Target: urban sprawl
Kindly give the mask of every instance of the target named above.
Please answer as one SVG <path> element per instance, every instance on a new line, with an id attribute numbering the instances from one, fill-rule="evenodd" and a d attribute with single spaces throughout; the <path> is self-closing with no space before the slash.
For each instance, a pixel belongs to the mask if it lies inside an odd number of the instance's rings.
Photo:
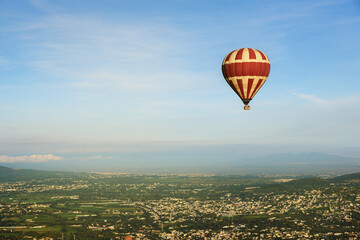
<path id="1" fill-rule="evenodd" d="M 296 176 L 204 176 L 105 174 L 77 174 L 70 176 L 49 178 L 5 181 L 0 182 L 0 239 L 212 239 L 360 239 L 360 179 L 324 179 L 318 178 L 296 179 Z"/>

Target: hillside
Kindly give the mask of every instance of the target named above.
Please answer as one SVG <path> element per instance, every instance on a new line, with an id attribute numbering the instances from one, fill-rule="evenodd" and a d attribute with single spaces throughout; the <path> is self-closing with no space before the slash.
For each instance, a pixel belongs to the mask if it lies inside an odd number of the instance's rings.
<path id="1" fill-rule="evenodd" d="M 349 174 L 340 176 L 334 178 L 333 181 L 340 182 L 352 180 L 360 180 L 360 172 L 358 173 Z"/>
<path id="2" fill-rule="evenodd" d="M 26 169 L 19 169 L 11 168 L 0 166 L 0 181 L 5 181 L 26 180 L 38 179 L 49 178 L 56 178 L 67 177 L 71 177 L 75 175 L 76 174 L 71 172 L 49 171 L 38 170 Z"/>
<path id="3" fill-rule="evenodd" d="M 278 183 L 265 185 L 258 191 L 296 191 L 304 189 L 308 190 L 313 189 L 330 186 L 332 184 L 359 184 L 360 182 L 360 172 L 358 173 L 348 174 L 339 176 L 331 179 L 324 179 L 316 177 L 314 177 L 299 179 L 288 182 L 282 183 Z"/>

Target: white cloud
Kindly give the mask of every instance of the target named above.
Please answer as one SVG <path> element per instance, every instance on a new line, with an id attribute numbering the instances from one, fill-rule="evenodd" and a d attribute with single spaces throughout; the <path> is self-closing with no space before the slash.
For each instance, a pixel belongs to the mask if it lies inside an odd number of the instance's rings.
<path id="1" fill-rule="evenodd" d="M 46 162 L 56 160 L 62 160 L 63 158 L 63 157 L 52 155 L 54 154 L 40 155 L 32 154 L 34 155 L 13 156 L 4 155 L 0 155 L 0 162 L 5 163 L 25 162 Z"/>

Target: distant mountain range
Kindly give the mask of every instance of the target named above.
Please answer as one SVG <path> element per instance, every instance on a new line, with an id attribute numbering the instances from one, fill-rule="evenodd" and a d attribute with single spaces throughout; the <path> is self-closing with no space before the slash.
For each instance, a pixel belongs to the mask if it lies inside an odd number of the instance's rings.
<path id="1" fill-rule="evenodd" d="M 297 154 L 285 153 L 269 155 L 258 157 L 252 158 L 248 164 L 259 164 L 264 165 L 262 164 L 271 165 L 275 164 L 300 165 L 304 165 L 309 164 L 313 165 L 324 164 L 338 165 L 351 164 L 356 164 L 360 165 L 360 159 L 356 158 L 352 158 L 343 156 L 329 154 L 325 154 L 316 152 L 311 152 L 309 153 L 301 153 Z"/>
<path id="2" fill-rule="evenodd" d="M 262 173 L 296 173 L 294 174 L 303 173 L 324 173 L 328 172 L 335 173 L 340 173 L 360 171 L 360 159 L 336 155 L 313 152 L 309 153 L 301 153 L 299 154 L 283 153 L 250 158 L 246 161 L 238 162 L 231 162 L 232 166 L 232 169 L 239 168 L 246 169 L 251 172 Z"/>
<path id="3" fill-rule="evenodd" d="M 31 163 L 26 162 L 10 163 L 4 163 L 1 165 L 12 168 L 52 170 L 107 172 L 150 173 L 200 173 L 223 174 L 262 174 L 266 173 L 273 174 L 277 173 L 282 174 L 316 174 L 329 172 L 339 174 L 360 171 L 360 159 L 336 155 L 315 152 L 294 154 L 290 153 L 286 153 L 267 155 L 255 157 L 247 157 L 240 154 L 242 153 L 232 153 L 227 151 L 226 154 L 221 152 L 214 152 L 214 154 L 199 152 L 195 152 L 191 154 L 185 154 L 182 152 L 175 152 L 169 156 L 161 153 L 138 153 L 128 154 L 114 153 L 111 158 L 99 159 L 101 158 L 82 160 L 82 158 L 69 160 L 65 158 L 61 160 L 45 162 Z"/>

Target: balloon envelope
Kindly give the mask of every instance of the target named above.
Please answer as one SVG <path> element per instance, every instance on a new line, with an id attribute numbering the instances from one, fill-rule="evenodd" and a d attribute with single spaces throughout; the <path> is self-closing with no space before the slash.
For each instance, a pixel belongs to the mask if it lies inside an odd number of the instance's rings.
<path id="1" fill-rule="evenodd" d="M 246 106 L 253 98 L 265 82 L 269 74 L 270 70 L 270 63 L 268 57 L 262 52 L 258 50 L 250 48 L 240 48 L 242 49 L 235 50 L 229 53 L 224 59 L 222 65 L 222 70 L 224 78 L 237 95 L 241 98 Z"/>

